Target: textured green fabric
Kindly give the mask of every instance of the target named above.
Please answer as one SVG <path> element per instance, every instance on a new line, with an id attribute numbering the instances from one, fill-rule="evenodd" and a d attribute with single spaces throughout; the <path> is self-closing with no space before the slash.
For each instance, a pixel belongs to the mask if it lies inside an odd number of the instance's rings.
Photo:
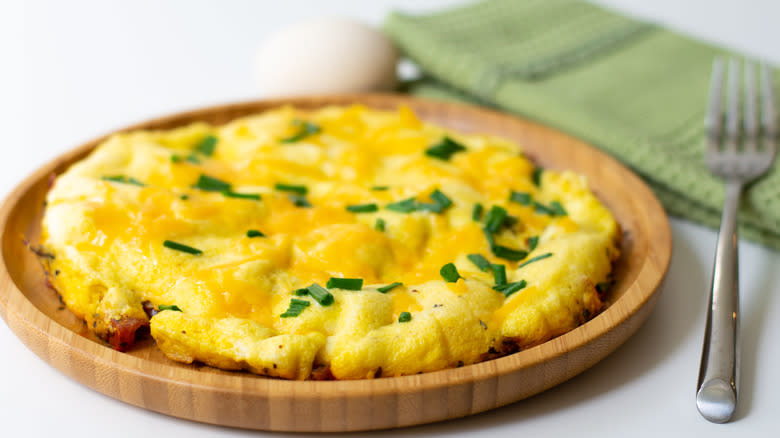
<path id="1" fill-rule="evenodd" d="M 726 51 L 647 23 L 643 23 L 578 0 L 490 0 L 426 16 L 411 16 L 394 13 L 385 22 L 385 31 L 407 55 L 423 69 L 426 78 L 407 85 L 410 93 L 429 97 L 468 101 L 490 106 L 536 120 L 583 139 L 620 159 L 649 183 L 669 213 L 712 226 L 718 226 L 724 195 L 724 184 L 707 170 L 703 158 L 703 119 L 713 57 Z M 780 170 L 776 161 L 771 173 L 755 183 L 744 193 L 740 216 L 740 236 L 780 249 Z M 780 75 L 775 70 L 775 85 L 779 83 Z"/>

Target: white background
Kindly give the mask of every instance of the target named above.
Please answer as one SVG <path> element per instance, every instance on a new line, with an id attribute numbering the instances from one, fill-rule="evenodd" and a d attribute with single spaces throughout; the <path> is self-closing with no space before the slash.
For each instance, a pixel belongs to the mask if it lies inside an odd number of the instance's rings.
<path id="1" fill-rule="evenodd" d="M 352 16 L 378 25 L 390 10 L 425 11 L 459 3 L 433 0 L 339 1 L 26 1 L 0 1 L 0 195 L 4 195 L 36 167 L 69 148 L 115 128 L 169 112 L 233 100 L 245 100 L 262 96 L 253 84 L 251 70 L 255 49 L 271 33 L 299 20 L 321 16 Z M 647 323 L 621 348 L 593 368 L 570 381 L 540 395 L 491 412 L 456 421 L 367 435 L 545 436 L 769 436 L 777 433 L 780 386 L 780 296 L 780 255 L 749 243 L 741 242 L 742 330 L 742 383 L 737 421 L 724 425 L 709 424 L 696 413 L 694 398 L 715 232 L 673 218 L 674 252 L 668 278 L 657 306 Z M 3 436 L 184 436 L 191 438 L 210 436 L 263 436 L 271 434 L 216 427 L 163 416 L 108 398 L 68 379 L 30 352 L 4 324 L 0 324 L 0 421 Z M 602 0 L 630 13 L 780 64 L 780 1 L 678 1 Z"/>

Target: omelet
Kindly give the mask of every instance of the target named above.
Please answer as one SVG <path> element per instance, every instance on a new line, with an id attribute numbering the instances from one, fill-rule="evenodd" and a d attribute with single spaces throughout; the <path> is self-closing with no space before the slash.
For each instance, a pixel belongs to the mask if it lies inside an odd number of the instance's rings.
<path id="1" fill-rule="evenodd" d="M 575 328 L 598 313 L 619 251 L 620 228 L 611 213 L 589 190 L 586 179 L 572 172 L 538 168 L 512 141 L 488 135 L 464 135 L 420 120 L 408 107 L 383 112 L 357 105 L 328 107 L 310 111 L 285 106 L 220 125 L 197 123 L 170 130 L 116 133 L 57 178 L 47 197 L 41 242 L 48 279 L 71 311 L 85 320 L 88 327 L 118 350 L 128 350 L 142 332 L 149 332 L 162 352 L 173 360 L 290 379 L 358 379 L 415 374 L 471 364 L 536 345 Z"/>

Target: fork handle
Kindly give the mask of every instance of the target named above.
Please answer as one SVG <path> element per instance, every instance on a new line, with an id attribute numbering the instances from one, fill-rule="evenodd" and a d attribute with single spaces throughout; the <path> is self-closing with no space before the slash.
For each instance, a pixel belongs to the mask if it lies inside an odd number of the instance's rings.
<path id="1" fill-rule="evenodd" d="M 738 353 L 737 332 L 739 319 L 737 214 L 742 186 L 741 182 L 729 181 L 726 185 L 725 200 L 717 244 L 711 285 L 710 304 L 708 310 L 696 399 L 698 411 L 709 421 L 719 423 L 727 422 L 734 414 L 737 402 L 737 385 Z"/>

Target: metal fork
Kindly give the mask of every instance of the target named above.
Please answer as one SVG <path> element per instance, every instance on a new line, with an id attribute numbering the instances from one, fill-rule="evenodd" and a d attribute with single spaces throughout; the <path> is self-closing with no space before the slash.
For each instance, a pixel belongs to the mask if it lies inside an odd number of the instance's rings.
<path id="1" fill-rule="evenodd" d="M 726 181 L 725 200 L 717 243 L 711 286 L 710 305 L 708 310 L 696 399 L 698 411 L 710 422 L 723 423 L 731 419 L 736 409 L 738 388 L 739 346 L 737 332 L 739 320 L 737 226 L 737 214 L 741 192 L 744 185 L 765 173 L 771 166 L 776 150 L 777 123 L 770 71 L 766 65 L 760 66 L 760 95 L 761 113 L 759 122 L 756 83 L 756 68 L 752 62 L 746 62 L 744 68 L 744 105 L 742 117 L 740 117 L 740 64 L 732 58 L 729 63 L 726 96 L 725 136 L 723 132 L 724 118 L 722 113 L 724 73 L 723 59 L 715 59 L 713 66 L 705 125 L 706 131 L 706 161 L 711 172 Z"/>

